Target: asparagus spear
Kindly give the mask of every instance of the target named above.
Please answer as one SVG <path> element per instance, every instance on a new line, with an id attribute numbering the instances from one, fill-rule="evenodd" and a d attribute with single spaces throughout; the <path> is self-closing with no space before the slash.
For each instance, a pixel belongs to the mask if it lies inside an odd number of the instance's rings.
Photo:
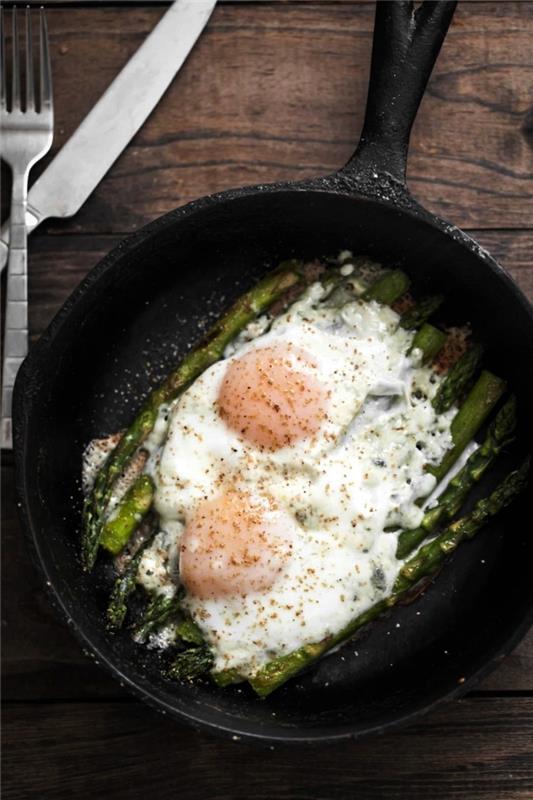
<path id="1" fill-rule="evenodd" d="M 239 673 L 237 669 L 230 668 L 220 671 L 211 673 L 211 677 L 216 684 L 220 687 L 223 688 L 229 685 L 243 682 L 245 680 Z"/>
<path id="2" fill-rule="evenodd" d="M 473 438 L 501 397 L 505 389 L 505 382 L 501 379 L 488 371 L 483 371 L 451 423 L 451 432 L 453 443 L 452 448 L 448 451 L 439 465 L 429 467 L 428 471 L 440 481 L 454 464 L 467 445 Z"/>
<path id="3" fill-rule="evenodd" d="M 85 503 L 83 525 L 83 560 L 85 569 L 90 570 L 94 565 L 105 520 L 105 513 L 115 482 L 124 471 L 132 457 L 153 430 L 161 405 L 175 399 L 189 383 L 208 367 L 220 359 L 226 346 L 246 325 L 267 308 L 290 288 L 298 284 L 304 285 L 301 261 L 285 262 L 237 300 L 231 308 L 217 323 L 200 346 L 188 354 L 177 369 L 169 375 L 163 383 L 149 395 L 136 418 L 123 436 L 98 473 L 91 493 Z"/>
<path id="4" fill-rule="evenodd" d="M 392 304 L 408 290 L 410 283 L 408 276 L 402 270 L 394 270 L 387 273 L 380 279 L 373 284 L 363 293 L 362 298 L 365 300 L 373 300 L 386 305 Z"/>
<path id="5" fill-rule="evenodd" d="M 105 522 L 102 532 L 101 545 L 116 556 L 126 545 L 132 535 L 151 508 L 155 488 L 152 480 L 147 474 L 141 474 L 125 494 L 119 504 L 115 514 Z"/>
<path id="6" fill-rule="evenodd" d="M 194 647 L 186 650 L 179 654 L 173 662 L 167 672 L 167 676 L 172 679 L 188 682 L 192 682 L 203 675 L 207 674 L 213 665 L 214 657 L 208 645 L 198 647 Z"/>
<path id="7" fill-rule="evenodd" d="M 431 362 L 442 348 L 446 339 L 446 334 L 437 328 L 425 322 L 417 332 L 413 340 L 411 347 L 411 351 L 417 349 L 421 351 L 423 355 L 423 363 L 427 363 Z"/>
<path id="8" fill-rule="evenodd" d="M 473 378 L 480 364 L 483 352 L 483 348 L 479 345 L 475 345 L 467 350 L 465 352 L 450 369 L 440 385 L 432 403 L 435 410 L 440 414 L 448 410 L 461 396 Z"/>
<path id="9" fill-rule="evenodd" d="M 162 594 L 157 594 L 153 595 L 144 613 L 140 622 L 136 627 L 134 633 L 135 640 L 139 642 L 143 642 L 147 640 L 150 635 L 162 627 L 172 619 L 175 615 L 179 613 L 182 596 L 182 592 L 178 591 L 176 594 L 170 597 Z"/>
<path id="10" fill-rule="evenodd" d="M 127 602 L 128 598 L 135 589 L 137 572 L 144 551 L 151 542 L 153 537 L 149 537 L 141 546 L 137 552 L 132 558 L 122 574 L 116 579 L 111 595 L 110 602 L 107 611 L 107 617 L 108 627 L 112 630 L 117 630 L 122 626 L 127 612 Z"/>
<path id="11" fill-rule="evenodd" d="M 420 526 L 414 529 L 404 531 L 399 535 L 396 555 L 398 559 L 404 559 L 445 519 L 452 519 L 465 501 L 472 487 L 478 482 L 500 452 L 512 441 L 516 420 L 516 400 L 512 396 L 498 413 L 489 428 L 484 442 L 469 458 L 465 465 L 454 477 L 439 497 L 436 505 L 426 512 Z"/>
<path id="12" fill-rule="evenodd" d="M 354 633 L 385 610 L 391 607 L 424 576 L 431 574 L 443 563 L 447 555 L 455 549 L 462 540 L 473 537 L 485 523 L 489 519 L 510 503 L 526 484 L 529 468 L 529 458 L 518 471 L 512 472 L 489 497 L 477 503 L 472 513 L 452 524 L 440 535 L 421 550 L 427 548 L 423 558 L 416 557 L 403 568 L 390 597 L 380 601 L 358 616 L 341 631 L 317 644 L 306 645 L 291 653 L 273 660 L 254 675 L 249 682 L 258 695 L 264 698 L 292 677 L 311 664 L 334 647 L 352 637 Z M 407 574 L 403 573 L 410 565 Z"/>
<path id="13" fill-rule="evenodd" d="M 401 316 L 400 323 L 401 327 L 408 330 L 419 329 L 440 306 L 444 299 L 442 295 L 433 295 L 420 299 L 413 308 L 407 311 Z"/>
<path id="14" fill-rule="evenodd" d="M 327 652 L 354 635 L 356 631 L 375 618 L 389 607 L 386 600 L 382 600 L 357 617 L 340 632 L 318 643 L 305 645 L 293 652 L 275 659 L 267 664 L 252 677 L 248 681 L 256 693 L 261 697 L 265 697 L 317 660 Z"/>
<path id="15" fill-rule="evenodd" d="M 202 645 L 204 641 L 202 633 L 196 624 L 192 620 L 187 618 L 180 622 L 177 627 L 177 634 L 180 639 L 186 642 L 196 645 Z"/>
<path id="16" fill-rule="evenodd" d="M 333 282 L 333 290 L 319 302 L 326 307 L 339 308 L 358 297 L 364 300 L 372 300 L 389 305 L 399 298 L 407 289 L 409 285 L 409 280 L 403 271 L 395 270 L 387 273 L 365 289 L 358 278 L 349 276 L 345 279 L 340 272 L 328 272 L 322 282 L 326 287 Z"/>
<path id="17" fill-rule="evenodd" d="M 472 538 L 489 519 L 510 504 L 526 485 L 529 471 L 530 461 L 528 457 L 519 469 L 509 474 L 503 482 L 487 497 L 477 502 L 472 512 L 451 524 L 440 534 L 421 548 L 417 554 L 402 567 L 393 589 L 393 593 L 402 592 L 412 586 L 422 578 L 433 573 L 440 566 L 447 555 L 455 550 L 464 539 Z"/>

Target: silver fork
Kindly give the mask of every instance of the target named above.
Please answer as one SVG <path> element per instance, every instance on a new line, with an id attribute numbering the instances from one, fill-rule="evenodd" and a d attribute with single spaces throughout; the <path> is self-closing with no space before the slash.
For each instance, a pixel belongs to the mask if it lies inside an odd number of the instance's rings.
<path id="1" fill-rule="evenodd" d="M 40 9 L 39 86 L 36 92 L 34 77 L 33 50 L 30 10 L 26 9 L 25 24 L 26 34 L 25 56 L 26 90 L 25 106 L 23 111 L 21 93 L 21 52 L 16 9 L 12 10 L 12 89 L 9 110 L 7 100 L 5 23 L 3 10 L 0 11 L 1 77 L 0 108 L 1 154 L 13 172 L 9 253 L 6 298 L 4 352 L 2 383 L 0 444 L 2 448 L 12 448 L 12 433 L 11 412 L 13 389 L 17 372 L 28 351 L 27 255 L 27 238 L 26 219 L 28 176 L 33 165 L 49 151 L 53 137 L 53 104 L 51 71 L 47 29 L 44 11 Z"/>

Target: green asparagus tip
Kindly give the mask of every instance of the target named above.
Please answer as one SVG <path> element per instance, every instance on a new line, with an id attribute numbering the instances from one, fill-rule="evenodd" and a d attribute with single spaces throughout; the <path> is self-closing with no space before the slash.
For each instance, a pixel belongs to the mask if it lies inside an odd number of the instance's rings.
<path id="1" fill-rule="evenodd" d="M 154 483 L 150 476 L 142 473 L 127 491 L 121 500 L 112 518 L 105 522 L 101 536 L 100 544 L 114 555 L 120 553 L 128 543 L 131 537 L 151 508 L 155 489 Z"/>
<path id="2" fill-rule="evenodd" d="M 203 636 L 201 631 L 195 623 L 190 619 L 184 619 L 177 625 L 177 634 L 180 639 L 185 642 L 200 646 L 200 645 L 204 644 Z"/>
<path id="3" fill-rule="evenodd" d="M 400 326 L 407 330 L 412 330 L 420 328 L 441 305 L 444 300 L 443 295 L 434 295 L 423 298 L 417 302 L 413 308 L 405 312 L 401 317 L 400 322 Z"/>
<path id="4" fill-rule="evenodd" d="M 492 493 L 489 497 L 478 501 L 470 517 L 470 524 L 466 523 L 464 529 L 466 538 L 472 538 L 482 525 L 490 518 L 508 506 L 524 489 L 528 483 L 530 468 L 530 456 L 528 456 L 519 468 L 508 475 L 505 479 Z"/>
<path id="5" fill-rule="evenodd" d="M 429 363 L 433 360 L 443 347 L 447 337 L 445 333 L 439 329 L 428 323 L 424 323 L 417 332 L 413 340 L 410 351 L 417 350 L 421 351 L 423 363 Z"/>
<path id="6" fill-rule="evenodd" d="M 151 634 L 156 632 L 171 621 L 179 613 L 182 594 L 179 590 L 176 594 L 170 597 L 162 594 L 157 594 L 152 597 L 140 621 L 134 631 L 134 638 L 139 642 L 145 642 Z"/>
<path id="7" fill-rule="evenodd" d="M 214 662 L 214 658 L 210 649 L 206 645 L 204 646 L 191 648 L 179 654 L 168 669 L 167 674 L 169 678 L 183 682 L 193 682 L 208 673 Z"/>
<path id="8" fill-rule="evenodd" d="M 505 382 L 497 376 L 484 369 L 451 423 L 451 432 L 453 440 L 453 446 L 447 453 L 439 465 L 430 467 L 427 470 L 436 477 L 438 481 L 442 480 L 464 450 L 468 443 L 472 440 L 502 396 L 506 387 Z"/>
<path id="9" fill-rule="evenodd" d="M 90 496 L 85 499 L 83 511 L 83 523 L 82 546 L 81 554 L 82 556 L 82 564 L 85 571 L 89 572 L 93 569 L 97 556 L 99 544 L 99 535 L 95 527 L 95 515 L 93 498 Z"/>
<path id="10" fill-rule="evenodd" d="M 241 683 L 245 680 L 236 669 L 227 669 L 217 672 L 213 672 L 211 676 L 216 685 L 222 688 L 234 684 Z"/>
<path id="11" fill-rule="evenodd" d="M 492 436 L 493 440 L 498 443 L 500 449 L 506 446 L 512 440 L 516 422 L 516 398 L 513 394 L 502 407 L 499 411 L 489 432 Z"/>
<path id="12" fill-rule="evenodd" d="M 118 630 L 122 625 L 126 616 L 128 599 L 135 589 L 138 569 L 144 552 L 151 544 L 156 531 L 152 530 L 151 535 L 146 538 L 125 568 L 123 572 L 117 578 L 113 587 L 107 612 L 107 617 L 108 629 L 112 631 Z"/>
<path id="13" fill-rule="evenodd" d="M 460 400 L 463 394 L 472 380 L 481 362 L 483 353 L 483 349 L 481 345 L 474 345 L 465 352 L 450 369 L 441 383 L 432 403 L 434 408 L 437 413 L 441 414 L 447 411 L 452 405 Z"/>
<path id="14" fill-rule="evenodd" d="M 408 290 L 410 283 L 408 276 L 402 270 L 394 270 L 387 273 L 380 279 L 369 287 L 363 294 L 363 299 L 368 301 L 372 300 L 387 305 L 392 304 Z"/>

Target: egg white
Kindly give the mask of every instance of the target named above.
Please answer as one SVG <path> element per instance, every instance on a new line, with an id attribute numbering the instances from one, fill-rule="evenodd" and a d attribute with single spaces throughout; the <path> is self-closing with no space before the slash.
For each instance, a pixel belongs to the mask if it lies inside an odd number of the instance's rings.
<path id="1" fill-rule="evenodd" d="M 384 529 L 394 526 L 415 527 L 423 515 L 415 500 L 432 492 L 436 480 L 424 470 L 426 463 L 437 463 L 451 444 L 450 425 L 456 410 L 437 416 L 430 405 L 439 381 L 434 374 L 417 362 L 417 354 L 407 355 L 414 335 L 398 326 L 399 316 L 391 309 L 373 302 L 351 301 L 339 309 L 318 304 L 324 291 L 318 283 L 269 327 L 261 321 L 257 337 L 249 341 L 243 336 L 228 349 L 226 358 L 206 370 L 171 408 L 168 432 L 163 448 L 152 457 L 149 467 L 156 483 L 155 505 L 162 530 L 154 547 L 145 551 L 138 578 L 148 589 L 169 592 L 176 583 L 179 569 L 177 544 L 185 524 L 200 501 L 214 498 L 227 489 L 239 489 L 259 498 L 268 494 L 284 512 L 285 525 L 292 542 L 292 556 L 269 591 L 244 596 L 202 600 L 188 595 L 184 602 L 215 653 L 215 669 L 235 668 L 247 677 L 274 657 L 339 631 L 353 618 L 390 592 L 400 564 L 395 557 L 397 537 Z M 311 355 L 313 363 L 297 369 L 310 372 L 329 392 L 327 417 L 316 435 L 273 452 L 261 450 L 229 429 L 218 413 L 217 396 L 228 364 L 248 351 L 275 345 L 303 350 Z"/>

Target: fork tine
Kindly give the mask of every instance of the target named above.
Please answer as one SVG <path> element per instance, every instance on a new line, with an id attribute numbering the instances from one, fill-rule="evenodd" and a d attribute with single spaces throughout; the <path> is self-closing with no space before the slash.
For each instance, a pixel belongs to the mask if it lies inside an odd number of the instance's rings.
<path id="1" fill-rule="evenodd" d="M 4 10 L 0 7 L 0 60 L 1 78 L 0 101 L 0 107 L 5 111 L 7 104 L 6 66 L 5 28 Z"/>
<path id="2" fill-rule="evenodd" d="M 34 74 L 33 59 L 32 37 L 31 16 L 29 8 L 26 8 L 25 23 L 26 21 L 26 111 L 30 110 L 31 111 L 35 110 Z"/>
<path id="3" fill-rule="evenodd" d="M 50 55 L 48 41 L 48 35 L 46 19 L 44 9 L 41 8 L 40 13 L 40 77 L 41 99 L 41 109 L 46 106 L 51 109 L 53 100 L 52 93 L 52 84 Z"/>
<path id="4" fill-rule="evenodd" d="M 20 71 L 19 48 L 18 28 L 17 19 L 17 11 L 15 6 L 12 11 L 12 66 L 13 70 L 12 77 L 12 88 L 11 109 L 20 109 L 21 102 L 20 93 Z"/>

